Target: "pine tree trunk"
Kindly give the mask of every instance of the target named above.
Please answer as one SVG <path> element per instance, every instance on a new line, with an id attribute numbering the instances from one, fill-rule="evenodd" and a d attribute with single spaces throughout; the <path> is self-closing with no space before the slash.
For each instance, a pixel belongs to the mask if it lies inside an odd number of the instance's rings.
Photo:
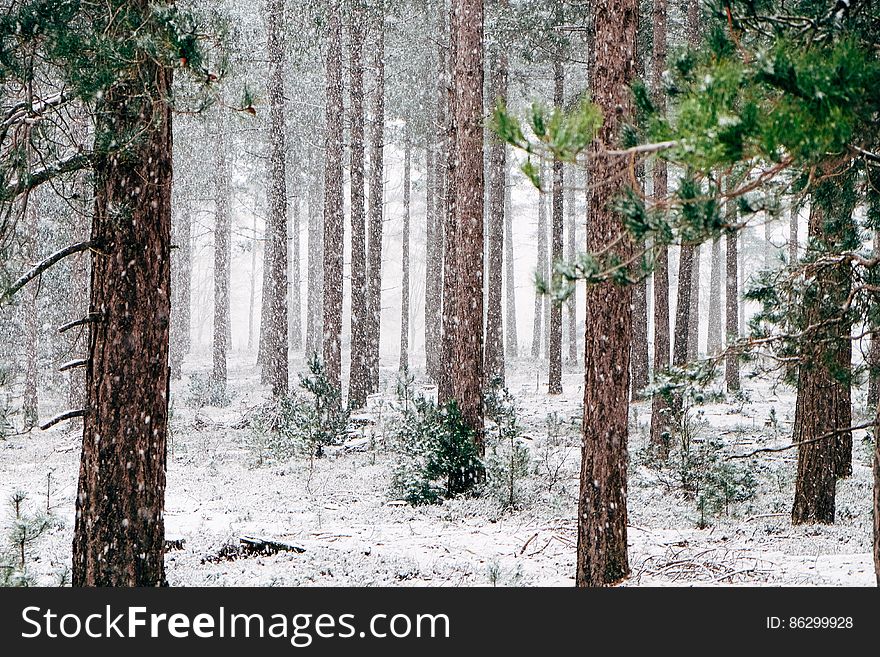
<path id="1" fill-rule="evenodd" d="M 580 479 L 576 584 L 581 587 L 611 585 L 627 577 L 630 571 L 627 554 L 627 458 L 630 356 L 632 344 L 632 288 L 607 282 L 588 287 L 585 345 L 585 369 L 582 465 Z M 589 174 L 591 181 L 603 181 L 603 186 L 591 188 L 589 204 L 592 213 L 587 248 L 592 252 L 599 251 L 625 231 L 621 217 L 610 210 L 608 200 L 624 192 L 626 161 L 599 155 L 602 144 L 618 144 L 620 127 L 630 112 L 629 88 L 635 73 L 634 67 L 638 5 L 634 0 L 602 0 L 595 5 L 593 38 L 603 47 L 591 49 L 592 97 L 606 118 L 593 145 Z M 631 246 L 624 237 L 620 255 L 626 257 Z"/>
<path id="2" fill-rule="evenodd" d="M 25 294 L 25 300 L 22 305 L 23 320 L 25 337 L 25 374 L 23 402 L 23 430 L 27 432 L 39 424 L 38 399 L 38 378 L 39 374 L 38 361 L 39 322 L 38 299 L 39 286 L 31 286 Z M 37 194 L 32 192 L 28 197 L 25 218 L 24 255 L 29 267 L 38 261 L 37 253 L 39 210 Z"/>
<path id="3" fill-rule="evenodd" d="M 95 210 L 91 238 L 101 253 L 93 261 L 90 311 L 101 314 L 101 320 L 90 325 L 90 360 L 87 370 L 87 413 L 85 417 L 74 529 L 72 582 L 74 586 L 160 586 L 166 583 L 164 568 L 164 505 L 169 384 L 172 140 L 170 97 L 172 72 L 141 53 L 135 69 L 139 79 L 120 79 L 104 90 L 96 110 Z M 120 131 L 140 134 L 124 158 L 101 152 L 101 144 Z M 128 3 L 137 11 L 147 11 L 146 1 Z"/>
<path id="4" fill-rule="evenodd" d="M 876 415 L 874 433 L 873 484 L 873 499 L 874 547 L 873 545 L 875 574 L 878 586 L 880 586 L 880 442 L 877 438 L 880 434 L 880 408 L 877 409 Z"/>
<path id="5" fill-rule="evenodd" d="M 70 292 L 71 311 L 69 316 L 71 321 L 82 319 L 88 314 L 91 262 L 92 255 L 89 251 L 75 255 L 72 264 L 72 276 Z M 72 409 L 84 408 L 86 396 L 85 385 L 86 381 L 85 372 L 82 368 L 74 368 L 68 372 L 68 406 Z M 181 310 L 179 320 L 188 329 L 179 333 L 179 345 L 182 352 L 181 361 L 190 348 L 189 326 L 190 307 L 189 302 L 189 285 L 182 290 L 180 306 Z M 68 348 L 70 353 L 79 357 L 85 354 L 87 349 L 87 331 L 73 331 Z M 93 205 L 92 190 L 88 189 L 89 182 L 86 175 L 81 175 L 76 184 L 80 192 L 83 213 L 88 205 Z M 188 239 L 186 243 L 181 245 L 181 266 L 186 268 L 185 276 L 189 279 L 191 267 L 190 262 L 190 245 Z M 90 228 L 81 221 L 76 221 L 74 241 L 79 242 L 87 239 Z M 72 426 L 80 427 L 82 420 L 77 418 Z"/>
<path id="6" fill-rule="evenodd" d="M 172 256 L 172 316 L 170 354 L 171 379 L 180 379 L 182 375 L 182 363 L 190 348 L 191 289 L 192 267 L 191 232 L 191 210 L 188 203 L 183 202 L 177 215 L 178 221 L 173 223 L 173 243 L 175 247 Z"/>
<path id="7" fill-rule="evenodd" d="M 343 90 L 341 52 L 340 0 L 331 0 L 328 23 L 328 41 L 326 57 L 326 125 L 323 248 L 323 362 L 330 384 L 341 389 L 341 344 L 342 330 L 344 231 L 343 186 Z"/>
<path id="8" fill-rule="evenodd" d="M 319 164 L 313 150 L 309 152 L 309 169 L 310 177 L 307 189 L 308 215 L 307 258 L 306 356 L 310 357 L 323 353 L 323 217 L 321 180 Z"/>
<path id="9" fill-rule="evenodd" d="M 368 394 L 379 392 L 379 377 L 382 301 L 382 251 L 384 208 L 384 146 L 385 96 L 385 56 L 384 13 L 381 13 L 377 23 L 374 68 L 374 92 L 371 103 L 369 193 L 369 225 L 367 283 L 367 331 L 366 336 L 368 369 L 369 367 Z"/>
<path id="10" fill-rule="evenodd" d="M 302 330 L 301 269 L 301 260 L 300 256 L 301 250 L 300 238 L 301 216 L 301 190 L 298 186 L 293 197 L 293 210 L 290 224 L 291 248 L 289 286 L 289 340 L 291 349 L 298 352 L 303 348 Z"/>
<path id="11" fill-rule="evenodd" d="M 227 340 L 230 311 L 229 293 L 230 285 L 230 260 L 231 256 L 230 233 L 231 229 L 229 180 L 226 139 L 226 122 L 221 120 L 218 125 L 215 146 L 215 161 L 214 178 L 215 200 L 214 251 L 214 267 L 213 271 L 214 299 L 212 347 L 212 370 L 211 379 L 216 386 L 225 390 L 227 382 L 227 354 L 229 347 Z"/>
<path id="12" fill-rule="evenodd" d="M 368 313 L 367 302 L 367 259 L 365 193 L 365 152 L 364 67 L 363 63 L 364 21 L 363 9 L 358 2 L 352 6 L 352 12 L 348 28 L 350 48 L 350 103 L 349 114 L 350 138 L 351 274 L 351 362 L 348 401 L 352 408 L 359 409 L 365 405 L 369 384 L 369 373 L 367 347 Z"/>
<path id="13" fill-rule="evenodd" d="M 257 217 L 254 213 L 252 227 L 251 259 L 249 283 L 249 300 L 248 323 L 248 338 L 247 347 L 249 352 L 253 352 L 254 336 L 254 326 L 256 302 L 257 255 L 258 247 L 260 241 L 258 237 Z M 172 378 L 174 378 L 173 364 L 172 366 Z"/>
<path id="14" fill-rule="evenodd" d="M 789 219 L 789 255 L 789 266 L 795 266 L 798 259 L 799 235 L 799 219 L 796 204 L 793 200 L 789 207 L 790 216 Z"/>
<path id="15" fill-rule="evenodd" d="M 568 360 L 572 365 L 579 361 L 577 313 L 577 285 L 566 303 L 567 317 L 567 330 Z M 573 179 L 569 186 L 571 190 L 567 197 L 566 258 L 567 262 L 574 262 L 577 255 L 577 232 L 575 183 Z M 574 179 L 574 172 L 569 168 L 569 178 Z"/>
<path id="16" fill-rule="evenodd" d="M 708 320 L 707 353 L 714 356 L 721 352 L 721 339 L 722 335 L 721 326 L 721 242 L 719 237 L 712 241 L 710 290 Z"/>
<path id="17" fill-rule="evenodd" d="M 401 315 L 400 348 L 400 357 L 399 368 L 402 373 L 409 370 L 409 338 L 410 316 L 410 236 L 411 202 L 411 168 L 412 146 L 407 126 L 407 132 L 404 145 L 404 186 L 403 211 L 402 250 Z"/>
<path id="18" fill-rule="evenodd" d="M 451 0 L 448 12 L 449 18 L 448 61 L 444 62 L 443 74 L 445 82 L 442 86 L 446 93 L 444 156 L 442 160 L 444 168 L 443 213 L 443 274 L 442 297 L 442 343 L 440 376 L 438 382 L 438 400 L 442 404 L 454 398 L 455 393 L 452 366 L 455 356 L 455 341 L 457 317 L 457 291 L 458 265 L 456 223 L 457 183 L 456 172 L 458 157 L 455 94 L 453 77 L 456 64 L 457 35 L 457 24 L 454 18 L 456 0 Z"/>
<path id="19" fill-rule="evenodd" d="M 547 260 L 548 256 L 547 235 L 547 219 L 545 197 L 545 193 L 542 187 L 538 192 L 538 214 L 536 264 L 535 271 L 540 278 L 546 281 Z M 541 349 L 543 333 L 546 329 L 544 307 L 545 296 L 536 289 L 534 309 L 534 318 L 531 353 L 532 359 L 539 359 L 541 355 Z M 541 167 L 542 175 L 542 185 L 546 184 L 546 179 L 543 173 L 543 167 Z"/>
<path id="20" fill-rule="evenodd" d="M 699 356 L 699 325 L 700 281 L 701 258 L 702 252 L 701 245 L 695 245 L 693 253 L 693 261 L 691 267 L 691 290 L 687 329 L 688 333 L 688 361 L 696 361 Z"/>
<path id="21" fill-rule="evenodd" d="M 806 292 L 802 301 L 805 332 L 798 372 L 798 388 L 795 425 L 793 440 L 798 445 L 798 465 L 792 523 L 834 523 L 836 478 L 852 473 L 852 433 L 844 430 L 851 425 L 850 365 L 852 344 L 849 338 L 851 327 L 848 319 L 835 316 L 846 301 L 851 285 L 851 273 L 849 264 L 814 265 L 810 290 Z M 808 228 L 809 243 L 820 253 L 826 250 L 836 251 L 840 245 L 849 241 L 855 232 L 851 217 L 853 206 L 840 207 L 834 200 L 828 202 L 830 188 L 847 180 L 841 179 L 819 183 L 813 193 Z"/>
<path id="22" fill-rule="evenodd" d="M 880 402 L 880 338 L 877 325 L 871 325 L 870 345 L 867 357 L 867 363 L 869 367 L 867 401 L 867 405 L 869 409 L 873 409 L 877 407 Z M 880 231 L 875 231 L 873 241 L 874 257 L 880 256 Z"/>
<path id="23" fill-rule="evenodd" d="M 557 158 L 553 162 L 552 236 L 551 243 L 551 268 L 563 260 L 564 200 L 564 173 L 563 162 Z M 561 303 L 551 302 L 549 326 L 549 366 L 548 389 L 549 394 L 562 394 L 562 320 L 563 308 Z M 564 67 L 558 59 L 554 64 L 554 105 L 561 108 L 564 104 L 564 86 L 565 82 Z M 549 283 L 552 279 L 552 274 L 548 279 Z"/>
<path id="24" fill-rule="evenodd" d="M 456 252 L 456 282 L 453 360 L 446 365 L 452 369 L 453 396 L 459 407 L 463 421 L 474 433 L 474 440 L 481 456 L 483 452 L 483 305 L 484 230 L 483 87 L 483 0 L 454 0 L 452 39 L 454 56 L 453 99 L 457 164 L 454 171 L 456 199 L 454 207 Z"/>
<path id="25" fill-rule="evenodd" d="M 738 233 L 727 233 L 726 240 L 726 257 L 725 328 L 727 336 L 726 342 L 727 352 L 725 359 L 725 382 L 728 393 L 735 393 L 741 389 L 738 353 L 731 347 L 739 339 L 739 321 L 740 311 L 739 288 L 739 278 Z M 726 211 L 728 224 L 733 224 L 737 219 L 737 211 L 733 202 L 728 202 Z"/>
<path id="26" fill-rule="evenodd" d="M 430 146 L 426 150 L 426 251 L 425 284 L 425 347 L 426 371 L 429 378 L 436 382 L 438 378 L 439 361 L 442 270 L 442 234 L 440 220 L 441 210 L 437 189 L 440 185 L 437 176 L 439 154 Z"/>
<path id="27" fill-rule="evenodd" d="M 487 309 L 485 363 L 487 382 L 498 381 L 503 386 L 505 381 L 504 332 L 502 302 L 504 267 L 504 247 L 506 180 L 507 166 L 506 145 L 499 140 L 490 138 L 489 155 L 489 186 L 487 284 Z M 498 103 L 507 104 L 508 64 L 506 53 L 494 52 L 490 85 L 491 112 Z"/>

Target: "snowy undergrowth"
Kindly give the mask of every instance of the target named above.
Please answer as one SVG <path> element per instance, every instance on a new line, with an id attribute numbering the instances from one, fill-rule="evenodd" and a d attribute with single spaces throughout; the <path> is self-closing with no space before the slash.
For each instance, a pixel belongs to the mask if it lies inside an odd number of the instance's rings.
<path id="1" fill-rule="evenodd" d="M 528 472 L 519 480 L 513 507 L 500 494 L 460 497 L 414 508 L 389 494 L 396 455 L 389 435 L 397 399 L 395 370 L 382 370 L 382 393 L 370 400 L 368 411 L 352 416 L 354 431 L 345 444 L 329 448 L 323 458 L 311 459 L 301 453 L 285 458 L 262 459 L 253 442 L 252 415 L 267 397 L 249 357 L 239 356 L 230 363 L 230 402 L 222 407 L 187 405 L 190 373 L 173 385 L 174 409 L 169 454 L 166 524 L 168 536 L 183 545 L 167 553 L 168 578 L 172 585 L 409 585 L 454 586 L 572 585 L 575 561 L 577 492 L 580 461 L 579 415 L 582 374 L 573 368 L 564 376 L 565 395 L 551 397 L 534 381 L 535 364 L 525 360 L 508 365 L 507 385 L 515 401 L 522 442 L 528 450 Z M 792 527 L 789 518 L 795 470 L 794 449 L 735 461 L 748 468 L 755 480 L 754 495 L 702 520 L 697 498 L 676 486 L 672 466 L 661 467 L 645 458 L 651 404 L 635 403 L 631 415 L 629 508 L 630 563 L 634 574 L 626 585 L 718 585 L 743 584 L 868 585 L 872 583 L 869 445 L 864 442 L 865 432 L 855 433 L 854 475 L 838 485 L 836 525 Z M 40 584 L 54 584 L 69 563 L 80 434 L 61 424 L 50 431 L 0 439 L 0 500 L 21 488 L 42 505 L 46 498 L 57 523 L 30 553 L 28 571 Z M 789 442 L 794 403 L 794 393 L 747 381 L 748 396 L 727 402 L 719 398 L 696 408 L 695 443 L 718 443 L 719 459 Z M 228 544 L 247 534 L 293 543 L 306 551 L 228 560 L 213 558 Z M 9 534 L 9 517 L 0 518 L 0 536 Z"/>

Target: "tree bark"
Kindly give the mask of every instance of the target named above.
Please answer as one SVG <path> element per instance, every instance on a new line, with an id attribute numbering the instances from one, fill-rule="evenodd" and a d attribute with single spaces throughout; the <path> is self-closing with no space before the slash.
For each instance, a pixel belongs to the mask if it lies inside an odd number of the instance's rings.
<path id="1" fill-rule="evenodd" d="M 538 192 L 538 210 L 536 266 L 535 270 L 538 277 L 547 282 L 548 260 L 548 249 L 547 240 L 548 236 L 545 194 L 543 187 Z M 541 348 L 543 335 L 547 328 L 545 321 L 546 317 L 544 310 L 545 295 L 536 290 L 534 308 L 534 318 L 531 354 L 533 359 L 539 359 L 541 355 Z M 543 165 L 541 171 L 542 186 L 546 183 Z"/>
<path id="2" fill-rule="evenodd" d="M 567 196 L 566 256 L 567 262 L 574 262 L 577 256 L 577 241 L 576 200 L 575 190 L 576 184 L 574 173 L 570 168 L 569 173 L 571 181 L 570 192 Z M 577 306 L 577 285 L 574 289 L 566 304 L 568 331 L 567 341 L 568 347 L 568 361 L 572 364 L 578 363 L 579 358 L 578 339 Z"/>
<path id="3" fill-rule="evenodd" d="M 169 358 L 172 146 L 172 117 L 168 102 L 173 74 L 144 53 L 137 54 L 136 78 L 120 78 L 105 89 L 96 109 L 95 206 L 91 237 L 101 253 L 93 259 L 90 312 L 99 313 L 102 319 L 90 325 L 90 360 L 87 369 L 87 413 L 85 417 L 74 529 L 72 582 L 74 586 L 164 586 L 164 498 L 166 479 L 166 444 L 169 394 Z M 101 143 L 120 131 L 140 134 L 124 158 L 102 152 Z M 147 12 L 147 1 L 129 2 L 136 11 Z"/>
<path id="4" fill-rule="evenodd" d="M 181 379 L 183 361 L 190 348 L 191 292 L 192 264 L 191 231 L 191 210 L 187 202 L 181 202 L 178 214 L 178 221 L 173 224 L 173 243 L 176 248 L 173 253 L 172 266 L 172 301 L 170 358 L 171 378 Z"/>
<path id="5" fill-rule="evenodd" d="M 488 384 L 497 381 L 503 386 L 505 381 L 504 332 L 502 301 L 504 268 L 505 210 L 507 162 L 506 145 L 497 139 L 492 139 L 489 148 L 489 186 L 487 312 L 485 356 L 485 368 Z M 498 103 L 507 104 L 508 64 L 507 54 L 495 51 L 493 55 L 493 64 L 490 85 L 491 112 Z"/>
<path id="6" fill-rule="evenodd" d="M 721 320 L 722 316 L 721 307 L 721 242 L 719 237 L 712 241 L 710 290 L 708 320 L 707 347 L 707 353 L 714 356 L 721 352 L 722 348 L 721 341 Z"/>
<path id="7" fill-rule="evenodd" d="M 630 571 L 627 554 L 627 457 L 630 357 L 632 345 L 632 288 L 605 282 L 588 288 L 585 346 L 585 369 L 582 465 L 580 479 L 576 584 L 581 587 L 611 585 L 627 577 Z M 593 40 L 602 48 L 592 49 L 591 64 L 593 99 L 606 118 L 592 147 L 594 157 L 590 161 L 590 180 L 604 184 L 592 187 L 589 199 L 591 217 L 588 245 L 590 251 L 599 251 L 625 231 L 621 217 L 610 209 L 609 201 L 623 191 L 627 161 L 600 155 L 601 145 L 618 143 L 620 126 L 631 112 L 629 90 L 634 74 L 638 6 L 635 0 L 603 0 L 595 4 Z M 628 239 L 623 239 L 620 256 L 627 257 L 631 248 Z"/>
<path id="8" fill-rule="evenodd" d="M 375 56 L 373 63 L 375 88 L 371 104 L 369 194 L 369 226 L 367 284 L 367 327 L 366 338 L 369 375 L 367 391 L 371 394 L 379 391 L 379 377 L 382 301 L 382 251 L 384 208 L 384 171 L 385 73 L 385 61 L 384 10 L 382 10 L 377 21 Z"/>
<path id="9" fill-rule="evenodd" d="M 23 430 L 27 432 L 39 424 L 38 399 L 38 379 L 39 375 L 38 360 L 39 323 L 38 298 L 39 286 L 31 286 L 22 307 L 25 341 L 25 374 L 23 402 Z M 28 194 L 25 216 L 24 255 L 29 265 L 38 262 L 37 251 L 39 216 L 39 207 L 36 193 L 32 192 Z"/>
<path id="10" fill-rule="evenodd" d="M 561 262 L 563 258 L 564 200 L 564 170 L 562 161 L 556 157 L 553 162 L 552 231 L 551 244 L 551 272 L 556 263 Z M 549 394 L 562 394 L 562 320 L 563 308 L 561 303 L 551 301 L 549 328 L 549 366 L 548 389 Z M 554 105 L 560 108 L 564 106 L 565 74 L 561 61 L 557 60 L 554 64 Z M 552 272 L 547 283 L 552 281 Z"/>
<path id="11" fill-rule="evenodd" d="M 456 199 L 454 205 L 456 253 L 456 281 L 453 361 L 447 364 L 453 371 L 453 396 L 459 407 L 463 421 L 473 432 L 478 451 L 483 454 L 483 320 L 484 213 L 483 110 L 484 59 L 483 54 L 483 0 L 453 0 L 453 29 L 454 55 L 453 104 L 455 119 L 455 139 L 457 162 L 454 170 Z"/>
<path id="12" fill-rule="evenodd" d="M 350 136 L 350 162 L 351 280 L 351 362 L 348 400 L 352 408 L 359 409 L 365 405 L 369 385 L 369 370 L 367 348 L 368 315 L 367 298 L 367 265 L 365 187 L 365 127 L 363 50 L 364 40 L 364 15 L 361 3 L 353 3 L 349 26 L 350 58 L 350 103 L 349 114 Z"/>
<path id="13" fill-rule="evenodd" d="M 214 180 L 215 202 L 214 247 L 214 267 L 213 271 L 214 299 L 212 349 L 212 371 L 211 380 L 225 391 L 227 380 L 227 361 L 230 308 L 229 296 L 231 247 L 230 242 L 231 221 L 230 214 L 230 197 L 226 139 L 226 122 L 221 119 L 218 123 L 218 130 L 215 143 L 215 159 Z"/>
<path id="14" fill-rule="evenodd" d="M 728 393 L 735 393 L 741 389 L 738 353 L 731 347 L 739 339 L 739 321 L 740 311 L 739 288 L 739 265 L 738 242 L 739 237 L 737 232 L 729 232 L 726 237 L 726 257 L 725 328 L 727 336 L 726 341 L 727 353 L 725 359 L 725 382 Z M 737 210 L 734 201 L 728 201 L 726 205 L 726 220 L 729 225 L 734 225 L 737 220 Z"/>
<path id="15" fill-rule="evenodd" d="M 344 235 L 343 184 L 343 90 L 341 52 L 340 0 L 331 0 L 328 23 L 328 45 L 326 57 L 326 120 L 323 245 L 323 362 L 330 384 L 341 389 L 341 346 L 342 328 Z"/>
<path id="16" fill-rule="evenodd" d="M 699 319 L 701 258 L 702 252 L 701 245 L 694 245 L 693 254 L 693 261 L 691 265 L 691 290 L 687 326 L 687 337 L 688 335 L 687 347 L 688 361 L 692 362 L 697 360 L 699 356 Z"/>
<path id="17" fill-rule="evenodd" d="M 309 179 L 307 186 L 308 220 L 307 249 L 307 297 L 306 320 L 306 355 L 309 357 L 323 353 L 323 339 L 322 335 L 323 313 L 322 307 L 323 293 L 323 209 L 321 204 L 322 194 L 319 162 L 315 156 L 314 151 L 310 149 L 309 158 Z"/>
<path id="18" fill-rule="evenodd" d="M 302 284 L 301 271 L 301 247 L 300 238 L 302 201 L 301 186 L 297 185 L 294 190 L 293 201 L 293 210 L 290 223 L 291 248 L 289 286 L 289 341 L 291 349 L 298 352 L 303 348 L 302 325 L 302 309 L 301 288 Z"/>
<path id="19" fill-rule="evenodd" d="M 412 147 L 408 126 L 404 146 L 404 179 L 402 250 L 401 315 L 400 348 L 400 357 L 399 368 L 402 373 L 409 370 L 409 338 L 410 316 L 410 230 L 411 208 L 411 169 Z"/>

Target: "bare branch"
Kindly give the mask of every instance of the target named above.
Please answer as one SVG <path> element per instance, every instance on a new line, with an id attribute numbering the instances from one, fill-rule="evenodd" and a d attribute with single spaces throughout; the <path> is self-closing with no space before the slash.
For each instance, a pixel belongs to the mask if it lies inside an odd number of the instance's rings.
<path id="1" fill-rule="evenodd" d="M 19 278 L 5 291 L 0 296 L 0 304 L 6 302 L 23 287 L 29 282 L 40 275 L 48 269 L 64 258 L 77 253 L 91 249 L 94 245 L 92 241 L 85 241 L 64 248 L 54 253 L 39 263 Z"/>

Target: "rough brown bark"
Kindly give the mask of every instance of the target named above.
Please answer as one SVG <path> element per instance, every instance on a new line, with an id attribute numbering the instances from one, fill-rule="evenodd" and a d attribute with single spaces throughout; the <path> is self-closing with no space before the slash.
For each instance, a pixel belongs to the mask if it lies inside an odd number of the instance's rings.
<path id="1" fill-rule="evenodd" d="M 229 300 L 231 247 L 230 240 L 231 225 L 229 180 L 225 128 L 225 121 L 219 120 L 215 144 L 214 188 L 215 198 L 214 251 L 214 265 L 213 274 L 214 298 L 212 348 L 212 372 L 211 379 L 216 385 L 225 389 L 227 381 L 227 353 L 229 349 L 227 338 L 229 332 L 230 304 Z"/>
<path id="2" fill-rule="evenodd" d="M 551 268 L 563 259 L 564 197 L 564 173 L 563 162 L 557 158 L 553 163 L 552 227 L 551 232 Z M 562 394 L 562 303 L 551 302 L 549 326 L 549 364 L 548 393 L 553 394 Z M 563 64 L 557 60 L 554 64 L 554 105 L 561 108 L 564 104 L 565 76 Z"/>
<path id="3" fill-rule="evenodd" d="M 375 51 L 373 64 L 374 74 L 374 92 L 371 105 L 369 193 L 368 221 L 369 225 L 367 284 L 367 326 L 366 339 L 369 374 L 368 383 L 368 394 L 379 390 L 379 373 L 382 294 L 382 251 L 384 208 L 384 181 L 385 61 L 384 13 L 380 13 L 377 23 Z"/>
<path id="4" fill-rule="evenodd" d="M 326 58 L 326 120 L 323 245 L 323 362 L 330 383 L 337 388 L 341 388 L 341 346 L 342 328 L 344 221 L 343 198 L 343 93 L 341 48 L 340 0 L 331 0 L 328 23 L 328 44 Z"/>
<path id="5" fill-rule="evenodd" d="M 463 422 L 472 430 L 479 452 L 483 450 L 483 291 L 484 241 L 483 83 L 483 0 L 453 0 L 453 36 L 454 48 L 453 106 L 455 117 L 455 150 L 457 162 L 454 170 L 456 199 L 454 205 L 456 253 L 456 282 L 453 361 L 447 364 L 452 370 L 453 396 L 459 406 Z"/>
<path id="6" fill-rule="evenodd" d="M 485 357 L 485 369 L 488 382 L 499 381 L 503 387 L 505 379 L 504 340 L 504 328 L 502 302 L 504 267 L 504 244 L 507 159 L 506 145 L 494 138 L 489 147 L 489 186 L 487 288 L 487 311 Z M 490 85 L 490 111 L 499 103 L 507 104 L 508 62 L 506 53 L 494 52 Z"/>
<path id="7" fill-rule="evenodd" d="M 135 78 L 122 78 L 106 88 L 96 109 L 96 145 L 109 135 L 128 129 L 141 135 L 124 157 L 103 153 L 97 145 L 94 172 L 95 206 L 91 237 L 100 252 L 93 262 L 90 312 L 100 313 L 101 321 L 90 324 L 90 360 L 87 370 L 87 413 L 85 417 L 74 529 L 72 582 L 74 586 L 164 586 L 164 504 L 169 383 L 172 140 L 170 98 L 172 72 L 146 55 L 138 55 Z M 130 2 L 135 10 L 147 11 L 147 1 Z"/>
<path id="8" fill-rule="evenodd" d="M 691 266 L 691 290 L 687 323 L 687 347 L 688 361 L 694 362 L 699 356 L 699 324 L 700 282 L 701 257 L 702 253 L 701 245 L 694 245 L 693 254 L 693 260 Z"/>
<path id="9" fill-rule="evenodd" d="M 630 572 L 627 555 L 627 457 L 629 390 L 629 363 L 632 344 L 631 288 L 607 282 L 588 288 L 585 354 L 583 453 L 580 480 L 576 584 L 581 587 L 611 585 L 624 579 Z M 604 44 L 591 55 L 593 98 L 606 118 L 594 144 L 589 174 L 590 180 L 604 182 L 591 188 L 589 202 L 591 217 L 588 244 L 589 251 L 598 251 L 624 232 L 622 218 L 610 210 L 610 200 L 623 191 L 627 161 L 598 155 L 602 144 L 617 144 L 620 126 L 630 112 L 629 90 L 634 74 L 634 68 L 638 6 L 635 0 L 603 0 L 595 4 L 594 25 L 595 44 Z M 625 238 L 622 247 L 624 257 L 631 247 Z"/>
<path id="10" fill-rule="evenodd" d="M 441 207 L 437 190 L 439 186 L 436 161 L 440 157 L 430 145 L 426 150 L 426 263 L 425 286 L 425 346 L 426 368 L 428 377 L 436 382 L 438 378 L 440 347 L 440 332 L 442 272 L 442 235 L 440 219 Z"/>
<path id="11" fill-rule="evenodd" d="M 365 405 L 369 385 L 369 371 L 367 349 L 368 312 L 367 303 L 367 261 L 365 193 L 365 128 L 363 47 L 364 43 L 363 9 L 360 3 L 354 3 L 348 28 L 350 48 L 349 68 L 350 82 L 349 96 L 350 154 L 351 292 L 351 362 L 348 401 L 352 407 L 358 409 Z"/>

